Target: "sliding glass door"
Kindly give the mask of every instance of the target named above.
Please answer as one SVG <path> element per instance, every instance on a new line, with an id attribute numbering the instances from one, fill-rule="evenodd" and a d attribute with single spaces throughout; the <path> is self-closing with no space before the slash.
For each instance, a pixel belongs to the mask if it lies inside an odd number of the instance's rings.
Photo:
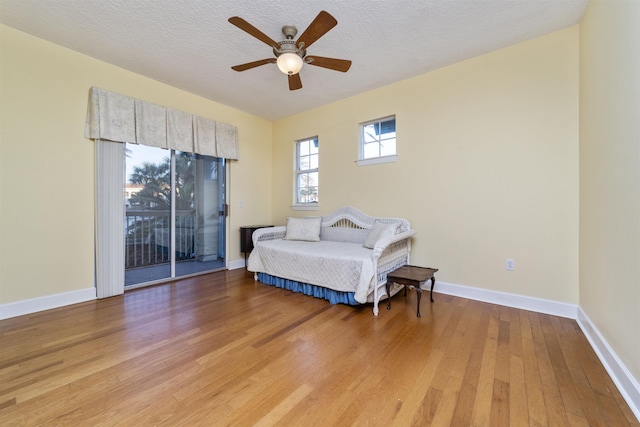
<path id="1" fill-rule="evenodd" d="M 125 166 L 126 171 L 125 190 L 125 287 L 156 282 L 172 278 L 220 269 L 225 266 L 225 159 L 218 158 L 127 143 Z"/>

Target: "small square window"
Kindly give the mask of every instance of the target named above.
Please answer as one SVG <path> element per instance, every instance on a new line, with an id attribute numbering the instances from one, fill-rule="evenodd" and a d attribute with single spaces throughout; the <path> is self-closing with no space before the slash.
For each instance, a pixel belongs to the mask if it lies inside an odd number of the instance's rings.
<path id="1" fill-rule="evenodd" d="M 360 124 L 360 139 L 358 164 L 365 164 L 395 161 L 396 157 L 396 120 L 395 116 L 391 116 L 371 121 Z"/>

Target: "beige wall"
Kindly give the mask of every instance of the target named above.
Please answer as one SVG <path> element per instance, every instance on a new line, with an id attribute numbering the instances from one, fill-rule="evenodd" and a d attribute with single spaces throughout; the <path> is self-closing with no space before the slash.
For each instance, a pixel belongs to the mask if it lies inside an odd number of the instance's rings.
<path id="1" fill-rule="evenodd" d="M 230 260 L 240 259 L 238 226 L 245 224 L 271 221 L 271 167 L 270 163 L 272 126 L 270 122 L 152 80 L 39 39 L 5 26 L 1 26 L 0 119 L 0 209 L 0 304 L 13 302 L 87 288 L 94 286 L 94 158 L 93 143 L 83 137 L 88 91 L 93 85 L 172 108 L 238 126 L 240 145 L 240 160 L 230 164 L 230 248 L 228 256 Z M 245 203 L 243 208 L 237 208 L 239 199 Z"/>
<path id="2" fill-rule="evenodd" d="M 352 205 L 374 215 L 407 217 L 418 234 L 413 243 L 412 262 L 419 265 L 440 267 L 439 280 L 446 282 L 578 304 L 578 25 L 326 106 L 275 122 L 273 138 L 273 219 L 281 225 L 287 215 L 302 216 L 315 213 L 291 211 L 293 174 L 293 146 L 296 139 L 318 135 L 320 147 L 320 208 L 317 214 L 325 214 L 342 205 Z M 358 123 L 395 113 L 397 121 L 398 161 L 390 164 L 357 167 Z M 515 272 L 505 271 L 505 258 L 515 259 Z"/>
<path id="3" fill-rule="evenodd" d="M 572 303 L 578 303 L 577 272 L 577 179 L 578 27 L 573 27 L 273 123 L 240 112 L 2 26 L 2 257 L 0 304 L 83 288 L 93 285 L 93 146 L 83 136 L 87 91 L 93 85 L 239 126 L 242 160 L 231 163 L 231 204 L 230 260 L 239 259 L 237 229 L 239 225 L 266 222 L 283 223 L 285 215 L 301 215 L 291 211 L 293 140 L 319 134 L 321 147 L 321 215 L 347 203 L 375 215 L 407 216 L 419 234 L 414 242 L 413 262 L 440 267 L 442 281 Z M 356 166 L 358 122 L 391 114 L 397 114 L 399 159 L 396 163 L 361 167 Z M 505 258 L 515 258 L 516 270 L 508 273 L 504 268 Z M 72 182 L 74 192 L 63 191 Z M 35 251 L 49 254 L 45 257 L 33 255 Z"/>
<path id="4" fill-rule="evenodd" d="M 591 1 L 581 23 L 580 50 L 580 304 L 582 308 L 638 381 L 640 381 L 640 24 L 640 2 L 633 0 Z"/>

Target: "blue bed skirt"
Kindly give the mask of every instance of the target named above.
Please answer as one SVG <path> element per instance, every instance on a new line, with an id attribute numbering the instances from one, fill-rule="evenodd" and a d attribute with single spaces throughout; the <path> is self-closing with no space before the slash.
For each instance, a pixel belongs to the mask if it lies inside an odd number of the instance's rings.
<path id="1" fill-rule="evenodd" d="M 324 299 L 333 304 L 362 305 L 354 299 L 354 292 L 349 292 L 337 291 L 322 287 L 306 283 L 299 282 L 274 276 L 264 273 L 258 273 L 258 280 L 263 283 L 266 284 L 311 296 Z"/>

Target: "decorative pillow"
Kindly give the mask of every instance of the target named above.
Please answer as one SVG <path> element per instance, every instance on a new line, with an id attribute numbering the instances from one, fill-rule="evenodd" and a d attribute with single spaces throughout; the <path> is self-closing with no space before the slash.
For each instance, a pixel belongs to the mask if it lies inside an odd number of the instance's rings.
<path id="1" fill-rule="evenodd" d="M 366 248 L 373 249 L 378 240 L 382 238 L 392 236 L 396 234 L 398 227 L 397 223 L 386 224 L 378 221 L 376 221 L 370 231 L 367 237 L 364 242 L 363 246 Z"/>
<path id="2" fill-rule="evenodd" d="M 286 233 L 284 239 L 285 240 L 294 240 L 315 242 L 320 241 L 320 232 L 322 217 L 295 218 L 287 217 Z"/>

